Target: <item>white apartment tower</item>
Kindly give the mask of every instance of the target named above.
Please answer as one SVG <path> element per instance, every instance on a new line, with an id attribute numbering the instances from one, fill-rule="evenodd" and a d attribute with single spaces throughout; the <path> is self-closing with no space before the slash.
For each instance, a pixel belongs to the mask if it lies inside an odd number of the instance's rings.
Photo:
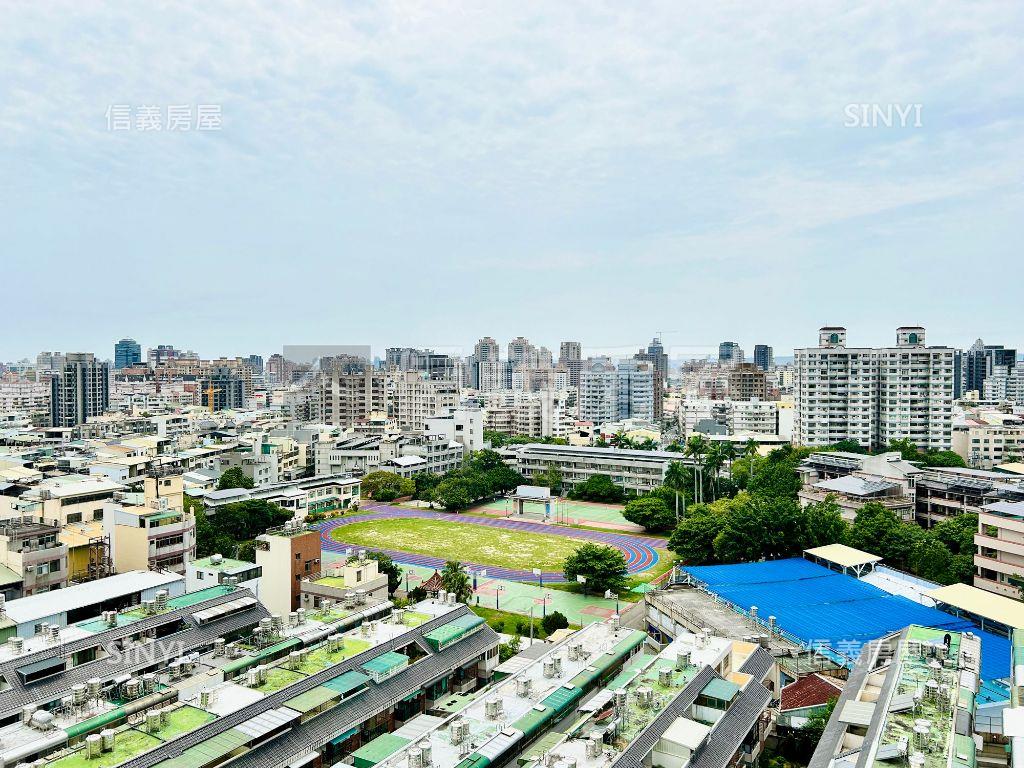
<path id="1" fill-rule="evenodd" d="M 878 350 L 879 400 L 878 434 L 877 445 L 886 447 L 891 440 L 908 439 L 924 450 L 952 450 L 952 422 L 955 350 L 948 347 L 925 347 L 925 329 L 921 327 L 902 327 L 897 329 L 897 346 Z"/>
<path id="2" fill-rule="evenodd" d="M 925 347 L 925 329 L 918 327 L 897 328 L 897 346 L 885 348 L 846 347 L 846 328 L 824 326 L 819 333 L 819 346 L 794 350 L 794 443 L 809 446 L 821 446 L 852 439 L 865 448 L 885 447 L 891 440 L 908 438 L 922 449 L 949 450 L 952 443 L 953 349 L 944 347 Z"/>

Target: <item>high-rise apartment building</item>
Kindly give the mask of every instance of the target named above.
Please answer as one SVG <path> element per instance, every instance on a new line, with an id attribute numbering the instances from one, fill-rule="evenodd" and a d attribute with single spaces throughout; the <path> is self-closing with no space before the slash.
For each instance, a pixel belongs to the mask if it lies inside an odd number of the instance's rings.
<path id="1" fill-rule="evenodd" d="M 508 343 L 508 359 L 513 367 L 521 365 L 525 366 L 529 366 L 536 361 L 535 353 L 535 349 L 526 338 L 519 336 Z"/>
<path id="2" fill-rule="evenodd" d="M 740 363 L 729 369 L 727 377 L 729 397 L 733 400 L 764 400 L 767 396 L 767 379 L 765 371 L 755 364 L 745 363 Z"/>
<path id="3" fill-rule="evenodd" d="M 108 363 L 97 361 L 92 353 L 67 353 L 62 369 L 51 380 L 51 425 L 55 427 L 73 427 L 86 422 L 88 418 L 101 415 L 108 408 L 110 391 L 109 387 L 110 367 Z"/>
<path id="4" fill-rule="evenodd" d="M 744 352 L 737 342 L 730 341 L 720 342 L 719 349 L 719 365 L 730 365 L 742 363 L 744 359 Z"/>
<path id="5" fill-rule="evenodd" d="M 976 391 L 980 394 L 984 395 L 984 387 L 986 379 L 996 373 L 998 368 L 1002 367 L 1009 371 L 1013 369 L 1016 363 L 1016 350 L 1005 348 L 1001 345 L 987 345 L 979 338 L 968 350 L 960 354 L 961 368 L 959 372 L 960 386 L 954 396 L 959 397 L 965 392 Z"/>
<path id="6" fill-rule="evenodd" d="M 925 347 L 925 328 L 915 326 L 897 328 L 897 346 L 878 350 L 879 397 L 877 446 L 886 447 L 893 440 L 908 439 L 923 450 L 952 450 L 952 430 L 954 349 L 947 347 Z"/>
<path id="7" fill-rule="evenodd" d="M 394 418 L 399 428 L 418 431 L 422 429 L 426 419 L 440 413 L 447 412 L 459 405 L 459 391 L 457 385 L 451 382 L 442 380 L 436 381 L 428 379 L 425 374 L 412 370 L 407 371 L 394 371 L 386 373 L 386 386 L 389 418 Z"/>
<path id="8" fill-rule="evenodd" d="M 668 358 L 660 339 L 655 337 L 648 346 L 646 350 L 642 349 L 634 356 L 635 360 L 649 362 L 653 367 L 654 374 L 653 411 L 654 419 L 660 419 L 663 414 L 663 406 L 664 392 L 668 379 Z"/>
<path id="9" fill-rule="evenodd" d="M 387 408 L 386 378 L 384 372 L 373 369 L 367 366 L 362 372 L 346 371 L 335 368 L 322 372 L 317 381 L 314 407 L 316 418 L 324 423 L 347 428 L 351 427 L 358 421 L 366 420 L 375 415 L 386 415 Z"/>
<path id="10" fill-rule="evenodd" d="M 114 369 L 118 370 L 138 364 L 142 361 L 141 347 L 134 339 L 126 338 L 115 343 L 114 348 Z"/>
<path id="11" fill-rule="evenodd" d="M 943 347 L 925 347 L 925 329 L 918 327 L 897 328 L 897 346 L 884 348 L 854 348 L 846 346 L 846 329 L 841 327 L 820 328 L 818 347 L 795 350 L 794 398 L 795 402 L 794 441 L 805 446 L 827 445 L 850 439 L 866 448 L 885 447 L 894 439 L 909 439 L 923 449 L 947 450 L 951 448 L 954 356 L 954 349 Z"/>
<path id="12" fill-rule="evenodd" d="M 634 418 L 650 420 L 654 419 L 654 369 L 651 363 L 634 360 L 622 360 L 617 365 L 607 357 L 588 360 L 580 374 L 579 395 L 579 414 L 581 419 L 599 424 L 626 418 Z"/>
<path id="13" fill-rule="evenodd" d="M 213 411 L 217 411 L 229 409 L 241 409 L 245 407 L 246 389 L 245 381 L 238 371 L 226 366 L 211 366 L 199 381 L 201 405 Z"/>
<path id="14" fill-rule="evenodd" d="M 563 341 L 560 345 L 558 364 L 568 370 L 570 386 L 575 387 L 579 387 L 579 377 L 582 364 L 582 346 L 580 342 L 574 341 Z"/>
<path id="15" fill-rule="evenodd" d="M 773 347 L 763 344 L 759 344 L 754 346 L 754 365 L 764 371 L 766 371 L 773 367 L 774 362 L 773 351 Z"/>
<path id="16" fill-rule="evenodd" d="M 65 355 L 58 352 L 53 352 L 45 351 L 39 353 L 36 358 L 36 369 L 37 373 L 59 372 L 63 369 L 65 360 Z"/>

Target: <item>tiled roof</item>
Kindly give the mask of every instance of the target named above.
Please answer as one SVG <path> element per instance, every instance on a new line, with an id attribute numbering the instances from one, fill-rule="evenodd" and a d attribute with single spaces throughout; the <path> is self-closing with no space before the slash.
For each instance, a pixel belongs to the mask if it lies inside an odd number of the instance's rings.
<path id="1" fill-rule="evenodd" d="M 807 676 L 783 688 L 781 695 L 781 710 L 785 711 L 823 705 L 832 699 L 838 698 L 842 690 L 841 682 L 816 673 Z"/>

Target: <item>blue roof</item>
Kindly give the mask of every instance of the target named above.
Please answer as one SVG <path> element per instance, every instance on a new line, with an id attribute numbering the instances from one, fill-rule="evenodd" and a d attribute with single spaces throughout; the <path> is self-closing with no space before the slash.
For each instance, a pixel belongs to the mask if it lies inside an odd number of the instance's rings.
<path id="1" fill-rule="evenodd" d="M 972 631 L 982 640 L 982 677 L 989 680 L 1009 677 L 1010 671 L 1010 648 L 1008 638 L 983 631 L 974 623 L 937 609 L 924 606 L 905 597 L 888 593 L 875 586 L 800 558 L 732 565 L 689 567 L 684 569 L 717 594 L 746 611 L 756 605 L 761 619 L 774 615 L 778 626 L 814 646 L 827 646 L 850 657 L 857 657 L 861 644 L 914 624 L 956 631 Z"/>

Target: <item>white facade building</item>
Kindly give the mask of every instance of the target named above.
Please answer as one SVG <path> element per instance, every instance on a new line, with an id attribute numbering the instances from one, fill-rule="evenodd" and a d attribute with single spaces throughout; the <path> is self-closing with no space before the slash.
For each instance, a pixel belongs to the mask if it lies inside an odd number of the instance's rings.
<path id="1" fill-rule="evenodd" d="M 820 328 L 819 346 L 795 350 L 794 396 L 795 400 L 794 441 L 799 444 L 812 446 L 833 444 L 843 440 L 853 440 L 866 448 L 886 446 L 893 440 L 908 439 L 924 450 L 950 450 L 952 443 L 952 424 L 954 349 L 946 347 L 925 347 L 925 329 L 918 327 L 897 328 L 897 346 L 885 348 L 855 348 L 846 346 L 846 329 L 839 327 Z"/>

